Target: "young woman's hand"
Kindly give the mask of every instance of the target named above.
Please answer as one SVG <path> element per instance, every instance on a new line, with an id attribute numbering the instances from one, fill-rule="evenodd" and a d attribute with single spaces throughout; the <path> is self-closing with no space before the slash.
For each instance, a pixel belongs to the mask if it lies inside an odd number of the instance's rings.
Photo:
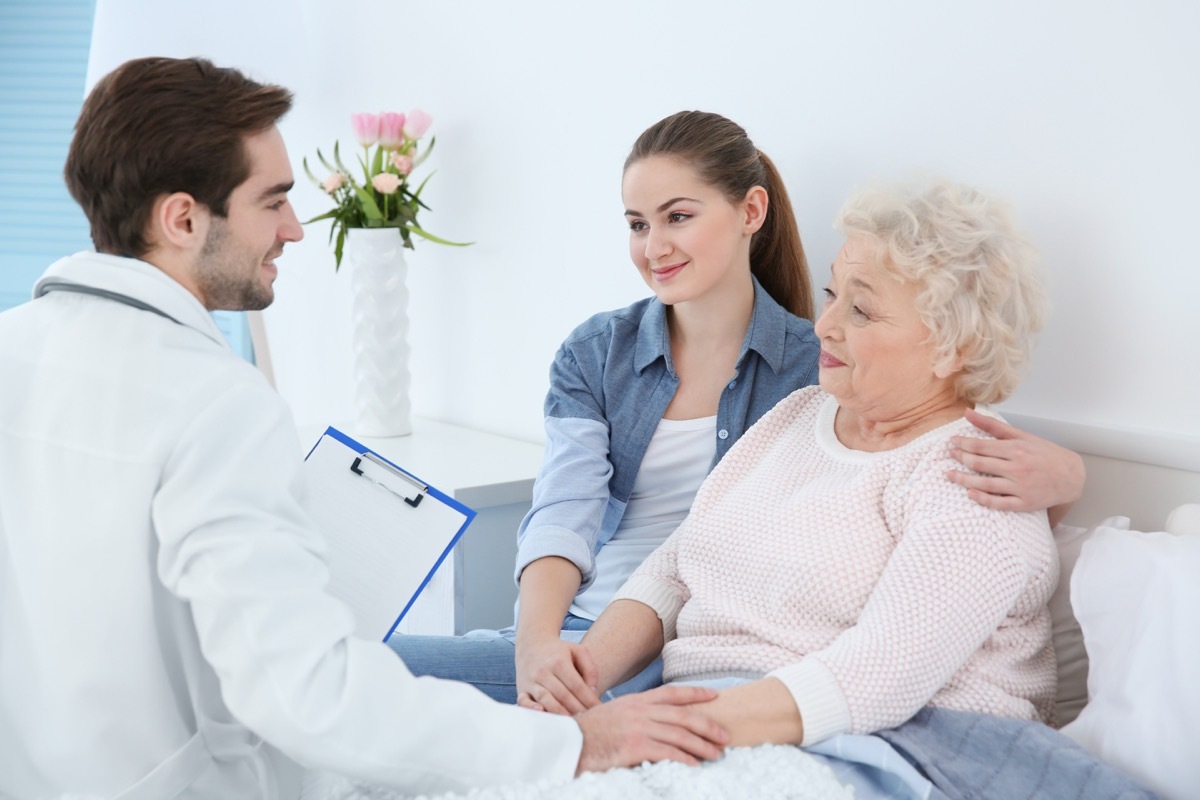
<path id="1" fill-rule="evenodd" d="M 516 654 L 517 704 L 524 707 L 566 715 L 574 715 L 601 704 L 597 689 L 598 672 L 590 652 L 584 645 L 565 641 L 556 638 L 518 645 Z"/>
<path id="2" fill-rule="evenodd" d="M 965 417 L 971 424 L 996 438 L 988 440 L 959 435 L 953 439 L 954 457 L 979 475 L 953 469 L 946 474 L 951 481 L 968 489 L 971 500 L 990 508 L 1021 511 L 1049 510 L 1050 525 L 1056 524 L 1072 503 L 1082 495 L 1086 474 L 1082 459 L 1077 453 L 974 410 L 968 410 Z"/>

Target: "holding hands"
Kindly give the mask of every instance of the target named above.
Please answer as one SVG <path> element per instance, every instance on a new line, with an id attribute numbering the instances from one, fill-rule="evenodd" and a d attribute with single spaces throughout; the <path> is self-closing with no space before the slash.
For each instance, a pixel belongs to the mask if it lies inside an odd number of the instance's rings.
<path id="1" fill-rule="evenodd" d="M 716 690 L 694 686 L 663 686 L 646 692 L 623 696 L 585 711 L 575 717 L 585 736 L 577 774 L 586 771 L 600 771 L 619 766 L 634 766 L 646 761 L 673 760 L 692 766 L 720 757 L 730 738 L 726 730 L 691 705 L 713 701 L 717 696 Z"/>
<path id="2" fill-rule="evenodd" d="M 518 706 L 575 717 L 585 737 L 578 772 L 633 766 L 646 761 L 670 760 L 692 765 L 719 757 L 730 740 L 728 732 L 695 706 L 709 703 L 718 697 L 716 690 L 690 686 L 665 686 L 645 692 L 623 696 L 601 704 L 598 692 L 598 672 L 588 647 L 557 639 L 526 646 L 517 655 Z"/>
<path id="3" fill-rule="evenodd" d="M 564 641 L 555 636 L 542 641 L 520 644 L 516 656 L 517 704 L 530 709 L 566 715 L 575 715 L 601 704 L 597 689 L 598 672 L 589 650 L 581 644 Z"/>

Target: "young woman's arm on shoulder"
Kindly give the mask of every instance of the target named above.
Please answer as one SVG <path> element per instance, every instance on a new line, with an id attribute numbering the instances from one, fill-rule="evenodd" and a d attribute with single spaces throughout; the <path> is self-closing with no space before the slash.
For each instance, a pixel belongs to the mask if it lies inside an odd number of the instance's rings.
<path id="1" fill-rule="evenodd" d="M 1081 457 L 1075 452 L 1012 426 L 996 418 L 971 410 L 965 416 L 970 423 L 996 439 L 985 439 L 961 436 L 954 439 L 956 459 L 979 474 L 951 470 L 947 475 L 951 481 L 968 489 L 971 500 L 990 508 L 1017 511 L 1047 510 L 1050 526 L 1056 525 L 1082 493 L 1086 478 L 1086 471 Z"/>

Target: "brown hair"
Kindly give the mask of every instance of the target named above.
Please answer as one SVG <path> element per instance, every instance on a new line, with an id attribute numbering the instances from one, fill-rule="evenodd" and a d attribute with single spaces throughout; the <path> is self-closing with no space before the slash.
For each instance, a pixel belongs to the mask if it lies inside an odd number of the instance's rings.
<path id="1" fill-rule="evenodd" d="M 102 78 L 88 95 L 77 123 L 63 172 L 68 189 L 89 220 L 93 242 L 99 252 L 141 257 L 148 251 L 147 226 L 154 203 L 162 195 L 185 191 L 217 216 L 225 217 L 230 193 L 250 175 L 243 139 L 268 129 L 291 109 L 292 94 L 282 87 L 257 83 L 234 69 L 218 67 L 203 58 L 179 59 L 153 57 L 127 61 Z"/>
<path id="2" fill-rule="evenodd" d="M 741 202 L 753 186 L 762 186 L 768 194 L 768 211 L 763 226 L 752 238 L 750 256 L 751 270 L 767 292 L 783 307 L 797 316 L 812 320 L 813 302 L 810 276 L 795 217 L 786 188 L 773 162 L 753 144 L 743 128 L 723 116 L 699 111 L 682 111 L 657 122 L 639 136 L 625 162 L 625 168 L 638 161 L 656 155 L 672 156 L 690 164 L 704 181 L 722 191 L 731 202 Z"/>

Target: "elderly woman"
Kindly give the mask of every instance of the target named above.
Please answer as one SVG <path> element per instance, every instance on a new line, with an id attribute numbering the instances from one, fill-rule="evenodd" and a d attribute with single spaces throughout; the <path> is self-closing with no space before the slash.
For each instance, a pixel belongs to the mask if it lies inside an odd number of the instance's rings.
<path id="1" fill-rule="evenodd" d="M 1045 513 L 992 510 L 971 502 L 963 488 L 945 480 L 946 471 L 963 468 L 952 457 L 953 438 L 974 433 L 963 414 L 1011 394 L 1047 309 L 1031 246 L 1015 231 L 1006 209 L 971 188 L 944 183 L 917 192 L 867 191 L 848 201 L 838 223 L 847 240 L 835 260 L 816 330 L 821 342 L 819 386 L 801 389 L 780 402 L 738 441 L 701 487 L 686 521 L 631 577 L 583 640 L 576 655 L 581 675 L 603 693 L 662 652 L 666 681 L 713 682 L 726 687 L 707 709 L 732 735 L 732 744 L 795 743 L 809 746 L 839 734 L 867 734 L 915 724 L 908 750 L 937 751 L 938 742 L 978 728 L 978 715 L 1022 721 L 1052 721 L 1056 669 L 1047 604 L 1058 580 L 1058 561 Z M 532 696 L 548 707 L 563 687 L 549 679 Z M 928 707 L 970 714 L 963 716 L 917 714 Z M 1074 748 L 1089 769 L 1104 768 Z M 1059 736 L 1039 724 L 1037 735 Z"/>

